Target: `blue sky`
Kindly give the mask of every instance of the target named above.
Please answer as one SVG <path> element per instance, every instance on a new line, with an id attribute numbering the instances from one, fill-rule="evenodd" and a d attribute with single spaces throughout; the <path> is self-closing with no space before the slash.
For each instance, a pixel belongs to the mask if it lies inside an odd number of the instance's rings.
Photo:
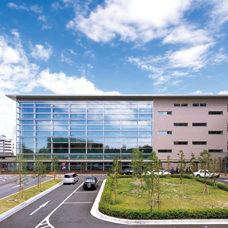
<path id="1" fill-rule="evenodd" d="M 15 117 L 15 104 L 7 98 L 4 94 L 123 94 L 227 94 L 228 68 L 227 45 L 228 0 L 139 0 L 102 0 L 88 0 L 30 1 L 22 0 L 12 1 L 0 0 L 0 8 L 0 106 L 0 134 L 5 134 L 11 138 Z"/>

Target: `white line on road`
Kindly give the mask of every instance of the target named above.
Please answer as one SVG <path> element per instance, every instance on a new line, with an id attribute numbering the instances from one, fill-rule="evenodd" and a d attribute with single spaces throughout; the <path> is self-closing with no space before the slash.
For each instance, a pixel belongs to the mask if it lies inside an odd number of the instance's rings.
<path id="1" fill-rule="evenodd" d="M 77 193 L 97 193 L 97 191 L 87 192 L 83 191 L 85 192 L 81 191 L 83 192 L 74 192 Z"/>
<path id="2" fill-rule="evenodd" d="M 66 202 L 63 204 L 77 204 L 90 203 L 94 203 L 92 202 Z"/>
<path id="3" fill-rule="evenodd" d="M 47 205 L 50 201 L 51 200 L 48 201 L 40 206 L 40 207 L 30 214 L 31 215 L 32 215 L 39 210 Z"/>
<path id="4" fill-rule="evenodd" d="M 48 227 L 55 228 L 55 227 L 50 224 L 49 219 L 52 214 L 63 204 L 68 200 L 66 199 L 68 199 L 80 188 L 83 184 L 82 182 L 82 184 L 77 187 L 79 188 L 77 188 L 64 200 L 52 211 L 49 215 L 38 224 L 35 228 L 43 227 L 41 226 L 45 223 L 49 224 L 48 225 Z"/>

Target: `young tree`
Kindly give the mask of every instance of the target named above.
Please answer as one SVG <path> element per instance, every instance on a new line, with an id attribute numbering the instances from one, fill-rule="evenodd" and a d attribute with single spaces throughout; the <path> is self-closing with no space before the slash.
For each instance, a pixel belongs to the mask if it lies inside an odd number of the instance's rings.
<path id="1" fill-rule="evenodd" d="M 161 160 L 159 160 L 158 158 L 154 160 L 155 162 L 155 169 L 157 181 L 157 209 L 161 208 L 160 207 L 160 177 L 159 179 L 160 175 L 159 171 L 160 173 L 161 164 Z"/>
<path id="2" fill-rule="evenodd" d="M 200 156 L 199 158 L 200 164 L 202 170 L 204 170 L 204 174 L 205 186 L 203 194 L 208 193 L 209 195 L 209 191 L 206 183 L 206 171 L 209 170 L 209 165 L 211 161 L 210 156 L 212 155 L 206 150 L 202 150 L 204 151 L 200 153 L 201 158 Z"/>
<path id="3" fill-rule="evenodd" d="M 137 166 L 136 168 L 137 164 L 137 161 L 136 163 L 137 159 L 137 150 L 135 149 L 134 148 L 131 154 L 130 153 L 131 161 L 131 162 L 129 166 L 133 169 L 133 171 L 132 176 L 135 177 L 135 181 L 137 177 Z"/>
<path id="4" fill-rule="evenodd" d="M 167 159 L 167 164 L 168 172 L 172 172 L 170 171 L 171 165 L 170 154 L 169 156 L 168 154 Z M 170 177 L 170 174 L 168 174 L 168 177 Z"/>
<path id="5" fill-rule="evenodd" d="M 37 187 L 39 190 L 40 186 L 40 177 L 42 178 L 46 176 L 46 165 L 44 163 L 43 157 L 41 156 L 36 156 L 34 166 L 34 170 L 37 172 L 31 177 L 36 178 L 37 176 Z"/>
<path id="6" fill-rule="evenodd" d="M 177 155 L 179 156 L 179 161 L 178 159 L 180 170 L 180 182 L 182 185 L 183 181 L 183 175 L 186 165 L 185 156 L 183 151 L 181 149 L 180 151 Z"/>
<path id="7" fill-rule="evenodd" d="M 114 191 L 113 204 L 115 204 L 117 199 L 117 194 L 118 180 L 118 176 L 122 171 L 121 167 L 120 166 L 120 162 L 118 156 L 115 156 L 114 160 L 113 158 L 113 163 L 111 169 L 110 168 L 110 173 L 113 174 L 114 178 Z"/>
<path id="8" fill-rule="evenodd" d="M 131 167 L 134 167 L 134 172 L 135 174 L 133 175 L 137 175 L 138 170 L 140 173 L 140 187 L 142 187 L 143 171 L 143 158 L 142 156 L 144 152 L 143 150 L 141 151 L 140 151 L 137 149 L 133 149 L 132 155 L 131 156 L 132 160 Z"/>
<path id="9" fill-rule="evenodd" d="M 213 174 L 213 179 L 214 185 L 215 187 L 215 173 L 218 169 L 218 161 L 215 157 L 214 159 L 211 159 L 211 170 Z"/>
<path id="10" fill-rule="evenodd" d="M 196 172 L 196 159 L 194 154 L 192 152 L 190 162 L 190 166 L 192 170 L 193 179 L 195 179 L 194 172 Z"/>
<path id="11" fill-rule="evenodd" d="M 27 185 L 28 181 L 28 177 L 26 175 L 28 174 L 27 169 L 27 161 L 23 158 L 23 154 L 18 154 L 16 157 L 15 162 L 16 160 L 16 165 L 14 169 L 15 173 L 16 171 L 16 176 L 14 176 L 14 182 L 16 182 L 19 186 L 19 197 L 22 197 L 22 185 Z"/>
<path id="12" fill-rule="evenodd" d="M 51 160 L 52 162 L 52 168 L 54 176 L 54 182 L 56 179 L 56 173 L 60 171 L 60 169 L 58 165 L 59 160 L 58 157 L 54 156 L 53 157 Z"/>
<path id="13" fill-rule="evenodd" d="M 154 188 L 154 180 L 155 178 L 154 171 L 156 167 L 156 165 L 158 158 L 155 151 L 153 151 L 153 153 L 152 151 L 148 157 L 149 162 L 146 162 L 145 165 L 146 170 L 150 171 L 149 178 L 145 178 L 146 183 L 150 190 L 151 195 L 150 197 L 151 201 L 150 202 L 151 209 L 152 211 L 152 206 L 153 204 L 155 208 Z"/>

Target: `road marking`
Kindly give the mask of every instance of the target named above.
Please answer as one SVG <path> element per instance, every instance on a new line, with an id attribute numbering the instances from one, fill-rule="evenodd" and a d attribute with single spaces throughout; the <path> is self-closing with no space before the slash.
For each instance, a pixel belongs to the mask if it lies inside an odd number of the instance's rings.
<path id="1" fill-rule="evenodd" d="M 32 215 L 39 210 L 47 205 L 50 201 L 51 200 L 48 201 L 40 206 L 40 207 L 30 214 L 31 215 Z"/>
<path id="2" fill-rule="evenodd" d="M 75 194 L 78 193 L 97 193 L 97 191 L 94 191 L 90 192 L 75 192 Z"/>
<path id="3" fill-rule="evenodd" d="M 38 224 L 35 228 L 43 227 L 44 223 L 45 225 L 47 224 L 49 225 L 45 227 L 56 228 L 50 224 L 49 219 L 52 214 L 63 204 L 68 200 L 66 199 L 68 199 L 80 188 L 83 184 L 82 182 L 81 185 L 79 185 L 77 189 L 76 189 L 64 200 L 52 211 L 49 215 Z"/>
<path id="4" fill-rule="evenodd" d="M 66 202 L 63 204 L 77 204 L 90 203 L 94 203 L 92 202 Z"/>

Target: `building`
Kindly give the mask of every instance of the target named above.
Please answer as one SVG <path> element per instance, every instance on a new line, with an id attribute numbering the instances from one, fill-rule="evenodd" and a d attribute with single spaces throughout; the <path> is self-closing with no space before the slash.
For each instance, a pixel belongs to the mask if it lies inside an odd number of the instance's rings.
<path id="1" fill-rule="evenodd" d="M 228 149 L 228 95 L 98 95 L 94 96 L 90 95 L 77 95 L 73 96 L 61 95 L 8 95 L 6 96 L 16 101 L 17 109 L 17 144 L 16 149 L 17 153 L 23 153 L 26 159 L 34 160 L 35 156 L 40 155 L 45 156 L 50 159 L 53 156 L 57 156 L 62 161 L 67 162 L 70 170 L 73 166 L 78 167 L 83 163 L 85 170 L 96 169 L 107 170 L 110 166 L 110 161 L 117 155 L 121 157 L 124 167 L 130 160 L 130 156 L 132 149 L 137 148 L 144 151 L 145 160 L 153 150 L 157 152 L 159 158 L 165 161 L 170 154 L 172 161 L 178 160 L 178 151 L 183 150 L 187 159 L 191 159 L 191 153 L 194 153 L 197 158 L 204 149 L 221 158 L 226 157 Z"/>
<path id="2" fill-rule="evenodd" d="M 7 139 L 5 135 L 0 135 L 0 154 L 3 153 L 13 153 L 13 144 L 11 140 L 12 139 Z"/>

